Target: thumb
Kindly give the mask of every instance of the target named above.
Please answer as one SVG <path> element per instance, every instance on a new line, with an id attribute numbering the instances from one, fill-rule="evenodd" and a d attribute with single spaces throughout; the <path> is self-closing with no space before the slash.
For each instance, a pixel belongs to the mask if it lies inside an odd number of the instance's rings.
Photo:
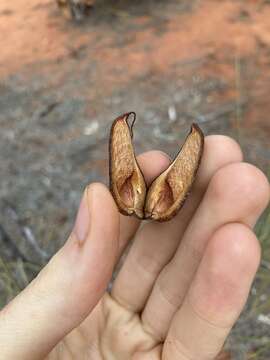
<path id="1" fill-rule="evenodd" d="M 95 306 L 106 289 L 111 277 L 118 249 L 119 223 L 119 215 L 113 200 L 107 188 L 100 184 L 93 184 L 86 189 L 83 196 L 74 229 L 69 239 L 62 249 L 56 254 L 33 282 L 7 306 L 0 313 L 0 359 L 36 359 L 45 357 L 62 338 L 85 319 Z"/>

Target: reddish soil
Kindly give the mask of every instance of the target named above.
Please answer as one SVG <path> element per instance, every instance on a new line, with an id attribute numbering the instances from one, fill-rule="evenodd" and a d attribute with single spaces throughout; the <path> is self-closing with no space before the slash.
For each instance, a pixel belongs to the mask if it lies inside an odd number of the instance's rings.
<path id="1" fill-rule="evenodd" d="M 11 74 L 25 72 L 29 78 L 34 71 L 48 77 L 66 75 L 65 67 L 83 73 L 91 61 L 95 69 L 97 91 L 104 96 L 118 87 L 123 87 L 138 77 L 151 72 L 160 77 L 176 76 L 178 63 L 188 62 L 194 59 L 204 59 L 204 65 L 199 70 L 201 76 L 216 76 L 234 84 L 236 77 L 235 62 L 245 60 L 246 71 L 240 85 L 244 92 L 248 89 L 249 95 L 256 97 L 256 110 L 252 109 L 245 119 L 246 124 L 260 123 L 265 130 L 270 131 L 270 122 L 262 116 L 269 111 L 268 98 L 270 83 L 269 78 L 270 20 L 270 7 L 266 1 L 218 1 L 210 0 L 195 2 L 189 2 L 182 8 L 178 1 L 158 2 L 157 8 L 138 3 L 139 12 L 128 6 L 129 2 L 103 3 L 98 1 L 88 21 L 80 26 L 63 19 L 53 0 L 29 0 L 22 5 L 21 0 L 1 1 L 0 8 L 0 46 L 1 50 L 0 77 L 4 79 Z M 87 96 L 87 86 L 72 90 Z M 236 96 L 237 91 L 230 89 L 224 96 Z M 79 68 L 70 62 L 79 57 Z"/>
<path id="2" fill-rule="evenodd" d="M 166 20 L 166 27 L 161 34 L 156 31 L 156 27 L 151 22 L 151 15 L 137 16 L 121 12 L 121 8 L 115 9 L 116 17 L 119 10 L 120 24 L 125 30 L 125 35 L 107 25 L 106 12 L 104 22 L 100 18 L 97 25 L 85 28 L 76 26 L 60 17 L 53 0 L 30 0 L 22 6 L 20 0 L 15 0 L 11 2 L 2 1 L 0 5 L 1 22 L 0 27 L 2 38 L 0 38 L 1 54 L 1 77 L 13 73 L 28 65 L 46 61 L 56 61 L 65 56 L 69 56 L 71 51 L 87 48 L 92 62 L 98 62 L 98 67 L 108 73 L 120 66 L 125 69 L 125 78 L 129 78 L 140 73 L 144 73 L 146 67 L 152 67 L 156 70 L 167 73 L 169 67 L 174 65 L 181 61 L 199 57 L 215 55 L 217 61 L 224 62 L 224 58 L 252 56 L 258 49 L 258 43 L 263 46 L 270 46 L 270 6 L 263 6 L 261 1 L 246 1 L 244 5 L 242 1 L 209 1 L 199 2 L 187 11 L 171 14 Z M 125 38 L 125 43 L 119 46 L 118 42 L 121 37 Z M 126 31 L 130 32 L 128 40 Z"/>

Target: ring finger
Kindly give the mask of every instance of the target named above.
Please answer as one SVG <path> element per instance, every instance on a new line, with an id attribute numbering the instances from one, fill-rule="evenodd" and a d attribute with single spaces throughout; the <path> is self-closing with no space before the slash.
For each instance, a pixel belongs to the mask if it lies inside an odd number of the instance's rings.
<path id="1" fill-rule="evenodd" d="M 214 232 L 223 225 L 233 222 L 240 222 L 252 228 L 269 201 L 269 186 L 268 181 L 263 173 L 255 167 L 246 163 L 236 163 L 230 164 L 217 171 L 211 180 L 204 197 L 187 228 L 183 237 L 182 241 L 173 258 L 170 262 L 162 271 L 159 275 L 142 315 L 142 320 L 147 328 L 158 338 L 164 339 L 169 327 L 172 318 L 176 311 L 181 305 L 195 273 L 198 267 L 208 242 Z"/>

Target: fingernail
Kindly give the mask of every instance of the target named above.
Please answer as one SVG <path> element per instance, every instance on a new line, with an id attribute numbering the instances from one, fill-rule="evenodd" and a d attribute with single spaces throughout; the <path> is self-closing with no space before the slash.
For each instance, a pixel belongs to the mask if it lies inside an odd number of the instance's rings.
<path id="1" fill-rule="evenodd" d="M 88 191 L 86 190 L 80 204 L 75 223 L 74 229 L 74 233 L 78 240 L 80 244 L 83 244 L 88 234 L 90 222 L 90 215 L 88 203 Z"/>

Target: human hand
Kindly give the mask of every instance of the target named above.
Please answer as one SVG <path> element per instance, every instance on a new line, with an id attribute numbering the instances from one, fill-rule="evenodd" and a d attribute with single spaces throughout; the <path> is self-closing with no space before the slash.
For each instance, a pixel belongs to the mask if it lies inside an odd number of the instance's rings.
<path id="1" fill-rule="evenodd" d="M 238 145 L 232 139 L 222 136 L 207 136 L 205 143 L 205 149 L 199 171 L 191 193 L 184 206 L 177 216 L 168 223 L 147 222 L 141 227 L 138 219 L 120 215 L 107 188 L 100 184 L 91 184 L 84 193 L 74 229 L 67 242 L 27 288 L 0 312 L 0 359 L 10 360 L 55 359 L 158 360 L 215 359 L 244 305 L 260 259 L 260 247 L 252 228 L 269 201 L 269 183 L 261 171 L 253 166 L 242 162 L 242 155 Z M 148 183 L 168 166 L 169 160 L 165 154 L 153 151 L 141 155 L 138 160 Z M 109 294 L 106 290 L 117 261 L 132 237 L 134 241 Z"/>

